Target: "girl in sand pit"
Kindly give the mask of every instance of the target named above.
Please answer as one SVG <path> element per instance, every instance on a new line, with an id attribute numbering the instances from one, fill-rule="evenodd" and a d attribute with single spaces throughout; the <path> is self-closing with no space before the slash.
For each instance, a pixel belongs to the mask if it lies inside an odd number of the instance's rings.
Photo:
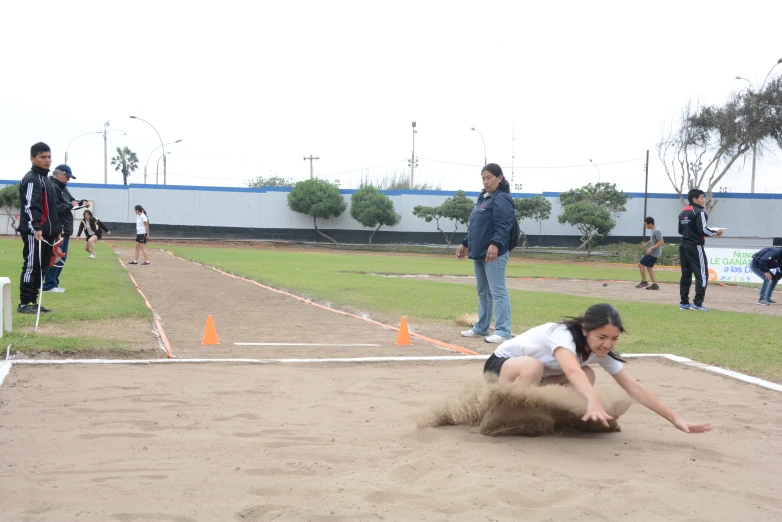
<path id="1" fill-rule="evenodd" d="M 607 414 L 594 389 L 595 373 L 588 365 L 595 362 L 604 368 L 628 394 L 633 399 L 672 423 L 677 429 L 689 433 L 702 433 L 713 429 L 710 423 L 694 424 L 683 420 L 650 391 L 636 380 L 623 368 L 622 359 L 613 351 L 624 328 L 618 311 L 609 304 L 604 303 L 591 306 L 582 317 L 568 318 L 559 323 L 547 323 L 531 329 L 520 335 L 501 344 L 485 363 L 484 378 L 526 387 L 539 385 L 560 384 L 572 386 L 587 402 L 583 421 L 598 421 L 607 426 L 612 417 Z"/>

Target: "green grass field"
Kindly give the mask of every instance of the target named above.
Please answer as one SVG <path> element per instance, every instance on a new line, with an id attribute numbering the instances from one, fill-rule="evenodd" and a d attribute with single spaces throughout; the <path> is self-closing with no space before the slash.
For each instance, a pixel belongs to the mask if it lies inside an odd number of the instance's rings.
<path id="1" fill-rule="evenodd" d="M 43 293 L 43 302 L 53 313 L 42 315 L 41 322 L 72 325 L 79 324 L 77 328 L 68 329 L 95 334 L 72 336 L 39 335 L 28 331 L 35 323 L 35 315 L 18 314 L 15 310 L 19 302 L 19 285 L 22 263 L 22 240 L 17 239 L 0 239 L 0 275 L 11 278 L 14 332 L 3 336 L 3 347 L 11 344 L 13 348 L 28 353 L 39 351 L 72 352 L 102 350 L 121 350 L 130 348 L 129 343 L 101 337 L 98 328 L 90 327 L 94 322 L 122 318 L 138 318 L 152 320 L 152 314 L 136 290 L 125 269 L 119 264 L 113 251 L 105 243 L 98 243 L 96 259 L 88 259 L 83 240 L 71 242 L 67 265 L 60 278 L 61 285 L 67 289 L 65 293 Z"/>
<path id="2" fill-rule="evenodd" d="M 377 277 L 369 274 L 427 274 L 472 275 L 472 264 L 439 257 L 319 253 L 302 253 L 261 249 L 210 249 L 177 245 L 170 247 L 176 254 L 318 300 L 398 317 L 404 315 L 414 321 L 435 321 L 450 325 L 460 314 L 477 311 L 475 288 L 471 286 L 400 278 Z M 705 314 L 682 313 L 675 305 L 648 304 L 622 301 L 614 303 L 620 311 L 629 334 L 621 341 L 620 350 L 630 353 L 670 353 L 776 380 L 782 380 L 782 356 L 779 317 L 716 311 Z M 590 305 L 601 300 L 567 295 L 511 290 L 514 332 L 569 315 L 580 314 Z M 509 264 L 507 272 L 510 277 L 558 277 L 592 279 L 635 280 L 638 272 L 632 267 L 525 262 Z M 658 272 L 659 280 L 676 282 L 680 276 L 674 272 Z"/>

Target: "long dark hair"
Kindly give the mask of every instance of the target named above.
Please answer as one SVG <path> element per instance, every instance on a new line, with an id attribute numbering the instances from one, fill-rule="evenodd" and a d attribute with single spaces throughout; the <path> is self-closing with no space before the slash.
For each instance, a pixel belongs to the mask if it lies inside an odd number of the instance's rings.
<path id="1" fill-rule="evenodd" d="M 618 311 L 611 305 L 607 303 L 600 303 L 589 307 L 582 317 L 565 317 L 559 324 L 565 325 L 572 335 L 576 346 L 576 352 L 580 362 L 586 361 L 589 356 L 587 349 L 587 339 L 583 332 L 585 330 L 588 332 L 608 325 L 612 325 L 618 328 L 621 333 L 626 333 L 622 321 Z M 627 362 L 612 350 L 607 355 L 618 361 Z"/>
<path id="2" fill-rule="evenodd" d="M 83 220 L 85 223 L 89 221 L 89 225 L 92 230 L 97 232 L 98 228 L 98 220 L 90 210 L 85 210 L 83 213 Z M 86 215 L 89 214 L 90 218 L 88 219 Z"/>
<path id="3" fill-rule="evenodd" d="M 497 177 L 503 176 L 503 178 L 500 182 L 498 189 L 500 192 L 510 193 L 510 185 L 506 178 L 505 178 L 501 168 L 498 164 L 494 163 L 490 163 L 481 168 L 481 174 L 485 171 Z M 485 187 L 480 194 L 482 197 L 486 192 Z"/>
<path id="4" fill-rule="evenodd" d="M 135 205 L 135 210 L 138 211 L 142 212 L 144 215 L 148 217 L 147 213 L 141 205 Z"/>

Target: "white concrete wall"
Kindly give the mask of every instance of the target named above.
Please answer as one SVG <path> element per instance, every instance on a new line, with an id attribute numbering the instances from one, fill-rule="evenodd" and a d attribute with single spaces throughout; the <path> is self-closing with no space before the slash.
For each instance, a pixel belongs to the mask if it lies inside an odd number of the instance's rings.
<path id="1" fill-rule="evenodd" d="M 287 206 L 288 189 L 258 189 L 138 185 L 124 186 L 118 185 L 81 184 L 76 182 L 68 184 L 73 197 L 94 201 L 94 214 L 105 222 L 135 223 L 134 205 L 140 204 L 147 210 L 151 224 L 255 228 L 266 229 L 312 229 L 312 218 L 292 211 Z M 709 219 L 711 225 L 729 228 L 725 236 L 754 237 L 782 237 L 782 194 L 729 194 L 720 198 Z M 427 223 L 411 214 L 416 205 L 436 206 L 455 193 L 443 191 L 393 191 L 388 193 L 403 220 L 391 230 L 401 232 L 434 232 L 434 223 Z M 677 195 L 669 194 L 649 194 L 646 215 L 655 217 L 657 225 L 667 237 L 677 237 L 677 217 L 682 207 Z M 643 194 L 633 193 L 626 212 L 617 217 L 617 226 L 612 232 L 612 236 L 640 236 L 643 230 Z M 542 224 L 542 235 L 578 235 L 575 227 L 562 225 L 556 220 L 561 211 L 557 194 L 545 192 L 544 196 L 552 203 L 551 218 Z M 337 218 L 317 221 L 322 229 L 368 230 L 350 217 L 349 209 Z M 539 234 L 538 222 L 525 219 L 520 226 L 529 236 Z M 0 214 L 0 231 L 7 233 L 7 216 Z M 342 190 L 347 205 L 354 190 Z M 447 231 L 453 230 L 453 222 L 446 221 L 442 224 Z M 477 199 L 478 192 L 467 192 L 468 198 Z M 17 181 L 0 180 L 0 187 Z M 530 194 L 514 194 L 514 197 L 529 197 Z"/>

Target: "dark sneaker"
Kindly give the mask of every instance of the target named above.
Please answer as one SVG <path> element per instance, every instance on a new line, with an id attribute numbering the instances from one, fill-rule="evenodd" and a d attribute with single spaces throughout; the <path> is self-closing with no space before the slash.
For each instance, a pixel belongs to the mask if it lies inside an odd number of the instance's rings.
<path id="1" fill-rule="evenodd" d="M 144 265 L 149 265 L 151 264 L 150 261 L 146 261 L 142 263 L 142 267 Z"/>
<path id="2" fill-rule="evenodd" d="M 127 263 L 130 265 L 138 265 L 138 262 L 134 260 Z"/>
<path id="3" fill-rule="evenodd" d="M 777 304 L 777 302 L 776 302 L 771 299 L 766 299 L 766 301 L 770 304 Z"/>
<path id="4" fill-rule="evenodd" d="M 37 313 L 37 308 L 34 308 L 29 305 L 25 304 L 20 304 L 17 309 L 17 313 L 28 314 L 33 314 L 33 315 Z"/>
<path id="5" fill-rule="evenodd" d="M 763 306 L 768 306 L 772 303 L 769 302 L 769 300 L 759 299 L 761 300 L 758 300 L 757 304 Z"/>
<path id="6" fill-rule="evenodd" d="M 43 306 L 40 306 L 40 309 L 41 313 L 48 313 L 54 311 Z M 30 305 L 35 311 L 35 313 L 37 313 L 38 307 L 37 303 L 36 304 Z"/>
<path id="7" fill-rule="evenodd" d="M 680 310 L 691 310 L 694 305 L 686 304 L 680 304 Z"/>
<path id="8" fill-rule="evenodd" d="M 634 287 L 639 288 L 644 288 L 650 285 L 649 284 L 649 283 L 645 281 L 643 281 Z"/>
<path id="9" fill-rule="evenodd" d="M 692 305 L 691 308 L 691 310 L 704 312 L 708 312 L 711 311 L 707 308 L 701 305 Z"/>
<path id="10" fill-rule="evenodd" d="M 652 284 L 645 289 L 650 290 L 659 290 L 659 288 L 658 284 Z"/>

